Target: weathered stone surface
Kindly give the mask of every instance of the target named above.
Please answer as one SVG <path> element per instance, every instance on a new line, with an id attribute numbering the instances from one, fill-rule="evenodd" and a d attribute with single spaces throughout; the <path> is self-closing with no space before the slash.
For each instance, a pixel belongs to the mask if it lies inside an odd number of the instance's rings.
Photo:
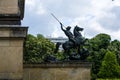
<path id="1" fill-rule="evenodd" d="M 2 39 L 0 41 L 0 47 L 22 47 L 23 45 L 23 41 L 25 40 L 21 39 L 17 39 L 19 40 L 13 39 L 10 40 Z"/>
<path id="2" fill-rule="evenodd" d="M 29 28 L 25 27 L 18 26 L 14 26 L 10 25 L 12 26 L 6 25 L 0 25 L 0 36 L 1 38 L 5 38 L 12 37 L 10 38 L 19 37 L 25 38 L 27 34 L 27 29 Z"/>
<path id="3" fill-rule="evenodd" d="M 22 80 L 23 78 L 23 48 L 24 40 L 27 34 L 27 27 L 19 27 L 15 26 L 17 27 L 13 26 L 9 27 L 10 26 L 0 26 L 0 80 Z"/>
<path id="4" fill-rule="evenodd" d="M 8 78 L 13 79 L 22 79 L 23 69 L 23 46 L 22 45 L 23 45 L 23 40 L 16 40 L 16 41 L 14 40 L 15 41 L 8 40 L 4 40 L 4 42 L 0 40 L 0 65 L 1 63 L 0 68 L 0 79 L 10 79 Z M 15 44 L 13 43 L 16 42 L 19 41 L 18 43 L 19 43 L 19 44 Z M 22 43 L 22 44 L 20 44 L 20 43 Z"/>
<path id="5" fill-rule="evenodd" d="M 12 21 L 14 20 L 9 20 L 9 18 L 5 19 L 7 20 L 2 20 L 2 18 L 0 18 L 1 20 L 0 21 L 0 25 L 21 25 L 21 21 L 20 20 L 16 20 Z"/>
<path id="6" fill-rule="evenodd" d="M 18 4 L 18 0 L 11 0 L 13 1 L 7 0 L 0 0 L 0 14 L 18 14 L 19 10 Z"/>
<path id="7" fill-rule="evenodd" d="M 0 0 L 0 25 L 21 25 L 21 20 L 23 19 L 24 15 L 24 10 L 25 0 L 11 0 L 13 1 L 9 0 Z"/>
<path id="8" fill-rule="evenodd" d="M 69 63 L 64 63 L 65 62 L 61 63 L 54 63 L 50 64 L 52 63 L 40 64 L 36 64 L 38 65 L 34 64 L 28 65 L 24 64 L 24 80 L 90 80 L 91 78 L 91 71 L 90 73 L 91 69 L 91 64 L 89 63 L 84 63 L 86 62 L 82 63 L 81 62 L 75 63 L 76 62 L 71 63 L 67 62 Z"/>
<path id="9" fill-rule="evenodd" d="M 10 30 L 5 28 L 1 28 L 0 31 L 0 37 L 9 37 L 10 35 Z"/>

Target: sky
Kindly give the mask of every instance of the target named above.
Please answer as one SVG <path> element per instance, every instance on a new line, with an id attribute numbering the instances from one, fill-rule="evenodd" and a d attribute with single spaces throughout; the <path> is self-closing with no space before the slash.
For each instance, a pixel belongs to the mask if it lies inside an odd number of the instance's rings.
<path id="1" fill-rule="evenodd" d="M 25 13 L 24 18 L 22 22 L 22 26 L 28 26 L 29 28 L 28 33 L 33 35 L 40 34 L 44 35 L 46 37 L 66 37 L 62 30 L 61 30 L 59 22 L 51 15 L 51 13 L 55 15 L 65 26 L 71 26 L 71 31 L 72 33 L 74 28 L 77 24 L 80 27 L 84 28 L 84 30 L 82 33 L 83 36 L 87 38 L 91 38 L 95 36 L 100 33 L 105 33 L 111 36 L 112 39 L 116 39 L 120 40 L 120 0 L 81 0 L 26 0 L 25 7 Z"/>

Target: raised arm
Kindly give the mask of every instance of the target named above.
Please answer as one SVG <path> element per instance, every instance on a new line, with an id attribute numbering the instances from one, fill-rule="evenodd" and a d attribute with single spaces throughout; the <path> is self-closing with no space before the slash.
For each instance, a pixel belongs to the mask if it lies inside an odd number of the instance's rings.
<path id="1" fill-rule="evenodd" d="M 61 27 L 62 30 L 65 31 L 65 29 L 63 29 L 63 27 L 62 23 L 60 23 Z"/>

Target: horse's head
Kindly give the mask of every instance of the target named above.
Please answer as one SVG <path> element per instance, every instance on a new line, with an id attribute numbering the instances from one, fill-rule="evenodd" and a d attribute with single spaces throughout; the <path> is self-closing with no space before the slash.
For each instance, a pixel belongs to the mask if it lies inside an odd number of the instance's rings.
<path id="1" fill-rule="evenodd" d="M 83 31 L 84 29 L 85 28 L 81 28 L 76 25 L 75 27 L 76 31 Z"/>

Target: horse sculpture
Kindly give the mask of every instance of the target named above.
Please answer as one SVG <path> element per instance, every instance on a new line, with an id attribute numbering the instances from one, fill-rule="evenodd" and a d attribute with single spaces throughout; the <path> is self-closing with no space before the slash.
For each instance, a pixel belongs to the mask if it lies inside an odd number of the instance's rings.
<path id="1" fill-rule="evenodd" d="M 77 26 L 76 25 L 73 32 L 74 34 L 73 40 L 70 40 L 70 39 L 64 43 L 63 44 L 59 42 L 56 44 L 55 54 L 58 50 L 60 45 L 62 44 L 62 46 L 64 50 L 64 54 L 68 54 L 66 55 L 71 56 L 70 51 L 72 49 L 77 49 L 77 52 L 74 53 L 77 54 L 81 55 L 82 54 L 80 50 L 80 46 L 84 44 L 86 40 L 86 39 L 83 38 L 81 33 L 79 32 L 84 30 L 82 29 L 84 28 L 81 28 Z M 69 37 L 68 36 L 68 38 L 69 38 Z"/>
<path id="2" fill-rule="evenodd" d="M 80 45 L 83 44 L 84 40 L 80 32 L 78 32 L 83 30 L 84 29 L 77 26 L 75 26 L 74 31 L 74 39 L 75 43 L 74 43 L 71 41 L 66 41 L 65 44 L 64 42 L 62 46 L 64 50 L 64 53 L 69 53 L 71 48 L 75 48 L 78 49 L 78 53 L 80 52 L 79 48 L 80 50 Z"/>

